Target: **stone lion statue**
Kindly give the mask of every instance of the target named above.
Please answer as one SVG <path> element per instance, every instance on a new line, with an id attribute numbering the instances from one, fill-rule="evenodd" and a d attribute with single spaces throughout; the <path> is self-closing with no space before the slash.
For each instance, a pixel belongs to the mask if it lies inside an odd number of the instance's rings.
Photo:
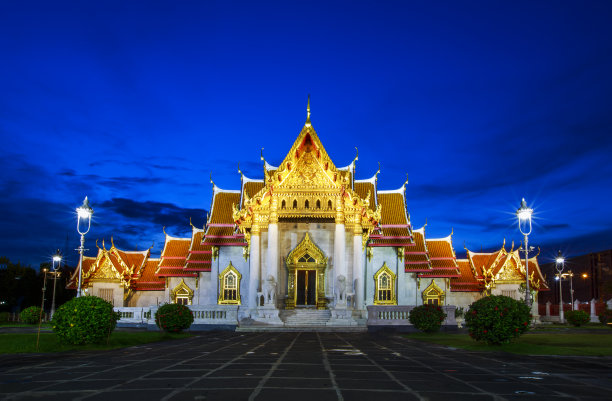
<path id="1" fill-rule="evenodd" d="M 268 275 L 263 289 L 264 295 L 264 304 L 274 304 L 275 300 L 276 290 L 276 285 L 277 285 L 273 276 L 272 275 Z"/>
<path id="2" fill-rule="evenodd" d="M 337 302 L 346 302 L 346 278 L 344 275 L 340 275 L 337 277 L 336 296 Z"/>

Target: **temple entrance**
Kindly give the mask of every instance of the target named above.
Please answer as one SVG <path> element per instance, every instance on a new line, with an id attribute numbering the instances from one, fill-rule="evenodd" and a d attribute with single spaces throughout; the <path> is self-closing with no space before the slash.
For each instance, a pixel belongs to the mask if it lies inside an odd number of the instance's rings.
<path id="1" fill-rule="evenodd" d="M 297 270 L 296 299 L 296 306 L 316 306 L 317 296 L 316 285 L 317 277 L 316 270 L 312 269 L 305 270 Z"/>
<path id="2" fill-rule="evenodd" d="M 322 252 L 312 241 L 309 234 L 307 232 L 302 242 L 293 250 L 289 254 L 286 259 L 288 274 L 288 290 L 286 302 L 286 309 L 292 309 L 296 307 L 315 307 L 318 309 L 326 309 L 325 286 L 325 270 L 327 266 L 327 259 Z"/>

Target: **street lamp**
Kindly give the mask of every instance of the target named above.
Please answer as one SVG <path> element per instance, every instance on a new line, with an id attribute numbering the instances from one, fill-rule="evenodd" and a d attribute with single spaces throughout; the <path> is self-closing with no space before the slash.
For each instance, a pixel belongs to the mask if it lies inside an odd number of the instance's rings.
<path id="1" fill-rule="evenodd" d="M 531 296 L 529 284 L 529 275 L 528 254 L 529 250 L 528 245 L 528 237 L 532 230 L 532 225 L 531 221 L 533 210 L 527 206 L 525 199 L 523 198 L 521 202 L 520 208 L 516 212 L 518 219 L 519 229 L 521 233 L 524 237 L 525 262 L 526 280 L 526 289 L 525 302 L 527 306 L 531 309 Z"/>
<path id="2" fill-rule="evenodd" d="M 560 249 L 556 259 L 556 264 L 555 266 L 558 273 L 559 285 L 559 294 L 560 298 L 559 309 L 559 319 L 560 323 L 564 323 L 564 312 L 563 308 L 562 289 L 562 273 L 564 269 L 564 264 L 565 260 L 561 253 Z"/>
<path id="3" fill-rule="evenodd" d="M 50 318 L 52 318 L 54 314 L 55 310 L 55 304 L 56 284 L 57 278 L 60 273 L 59 268 L 60 270 L 62 258 L 59 248 L 54 255 L 52 259 L 53 263 L 52 265 L 53 269 L 54 279 L 53 288 L 52 303 L 50 315 Z"/>
<path id="4" fill-rule="evenodd" d="M 41 308 L 39 316 L 38 334 L 37 335 L 36 350 L 40 349 L 39 348 L 39 343 L 41 327 L 44 310 L 44 305 L 46 288 L 47 268 L 43 268 L 42 270 L 44 274 L 43 283 L 42 293 Z"/>
<path id="5" fill-rule="evenodd" d="M 81 297 L 82 274 L 82 270 L 84 247 L 84 237 L 88 232 L 90 228 L 91 218 L 94 210 L 90 207 L 87 195 L 84 200 L 82 205 L 76 209 L 78 217 L 77 226 L 77 232 L 81 235 L 80 242 L 80 247 L 78 248 L 80 256 L 79 260 L 78 273 L 78 285 L 76 297 Z"/>

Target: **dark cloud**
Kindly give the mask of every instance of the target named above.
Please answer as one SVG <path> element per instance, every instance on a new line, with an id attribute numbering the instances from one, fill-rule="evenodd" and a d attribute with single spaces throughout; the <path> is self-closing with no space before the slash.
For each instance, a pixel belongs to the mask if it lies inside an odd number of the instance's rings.
<path id="1" fill-rule="evenodd" d="M 190 219 L 195 226 L 202 227 L 205 219 L 206 210 L 202 209 L 192 209 L 179 207 L 173 204 L 160 202 L 148 201 L 140 202 L 124 198 L 114 198 L 100 204 L 100 209 L 105 209 L 127 219 L 141 221 L 153 224 L 167 227 L 184 226 L 188 226 Z"/>

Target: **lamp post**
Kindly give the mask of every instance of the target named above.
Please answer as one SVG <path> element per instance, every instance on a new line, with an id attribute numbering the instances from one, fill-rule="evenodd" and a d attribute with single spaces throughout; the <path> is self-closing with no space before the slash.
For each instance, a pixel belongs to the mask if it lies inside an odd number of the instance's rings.
<path id="1" fill-rule="evenodd" d="M 531 296 L 529 282 L 529 275 L 528 254 L 529 250 L 528 243 L 528 237 L 532 230 L 532 225 L 531 221 L 533 210 L 527 206 L 525 199 L 523 198 L 520 206 L 516 213 L 518 218 L 519 229 L 524 238 L 525 261 L 526 283 L 526 289 L 525 302 L 527 306 L 531 309 Z"/>
<path id="2" fill-rule="evenodd" d="M 78 275 L 78 280 L 77 297 L 81 297 L 82 273 L 82 268 L 84 248 L 85 235 L 87 234 L 90 228 L 91 218 L 94 210 L 90 207 L 87 195 L 84 200 L 82 205 L 76 209 L 78 217 L 77 224 L 77 232 L 81 235 L 80 242 L 80 247 L 78 248 L 80 256 L 79 258 Z"/>
<path id="3" fill-rule="evenodd" d="M 42 321 L 42 319 L 44 311 L 44 305 L 46 288 L 47 268 L 43 268 L 44 277 L 43 280 L 42 297 L 41 304 L 41 308 L 39 316 L 39 323 L 37 336 L 36 347 L 37 351 L 39 349 L 39 345 L 40 333 Z"/>
<path id="4" fill-rule="evenodd" d="M 562 273 L 564 269 L 564 264 L 565 260 L 561 253 L 560 249 L 556 259 L 556 264 L 555 266 L 558 273 L 557 277 L 559 282 L 559 294 L 560 298 L 559 307 L 559 319 L 560 323 L 564 323 L 564 312 L 563 308 L 562 289 Z"/>
<path id="5" fill-rule="evenodd" d="M 54 314 L 55 310 L 55 304 L 56 284 L 57 278 L 60 273 L 59 271 L 58 271 L 61 266 L 62 257 L 59 248 L 54 255 L 52 259 L 53 263 L 53 271 L 54 277 L 53 288 L 52 303 L 51 307 L 50 318 L 52 318 Z"/>

